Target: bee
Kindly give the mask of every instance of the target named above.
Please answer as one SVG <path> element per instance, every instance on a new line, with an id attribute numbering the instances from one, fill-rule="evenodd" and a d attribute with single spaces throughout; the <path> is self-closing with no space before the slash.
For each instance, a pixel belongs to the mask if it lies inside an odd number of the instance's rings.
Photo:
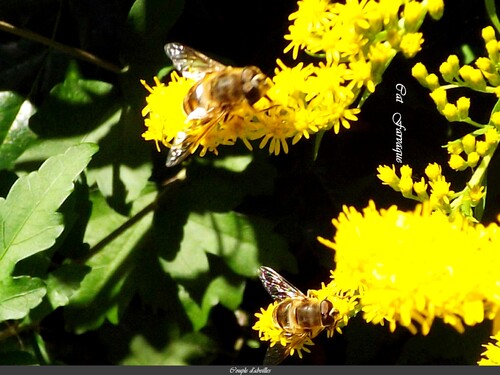
<path id="1" fill-rule="evenodd" d="M 166 53 L 172 62 L 174 67 L 185 77 L 196 81 L 183 100 L 183 109 L 187 116 L 186 127 L 176 135 L 167 157 L 166 166 L 169 167 L 177 165 L 193 152 L 198 145 L 200 140 L 210 132 L 219 122 L 229 120 L 236 107 L 245 106 L 249 108 L 265 95 L 271 84 L 269 78 L 256 66 L 233 67 L 225 65 L 208 57 L 194 49 L 179 43 L 167 43 L 164 47 Z M 196 136 L 190 134 L 193 130 L 197 130 L 199 126 L 201 130 L 196 132 Z"/>
<path id="2" fill-rule="evenodd" d="M 273 317 L 274 323 L 282 329 L 290 340 L 286 347 L 277 342 L 274 346 L 269 347 L 265 355 L 264 361 L 264 365 L 276 365 L 280 363 L 289 355 L 292 348 L 302 343 L 315 337 L 326 328 L 334 328 L 339 320 L 338 313 L 331 302 L 327 300 L 320 300 L 308 294 L 306 295 L 286 280 L 274 270 L 268 267 L 261 266 L 259 270 L 259 277 L 264 287 L 274 300 L 280 301 L 273 311 Z"/>

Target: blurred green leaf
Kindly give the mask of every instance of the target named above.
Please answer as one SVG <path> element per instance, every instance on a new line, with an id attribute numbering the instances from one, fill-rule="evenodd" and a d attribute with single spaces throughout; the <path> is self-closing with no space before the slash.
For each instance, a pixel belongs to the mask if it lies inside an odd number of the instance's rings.
<path id="1" fill-rule="evenodd" d="M 15 160 L 21 155 L 36 137 L 29 127 L 29 121 L 31 117 L 36 111 L 34 107 L 31 103 L 20 96 L 12 92 L 0 92 L 0 169 L 11 169 Z"/>
<path id="2" fill-rule="evenodd" d="M 0 366 L 24 366 L 37 365 L 39 364 L 35 357 L 32 354 L 25 351 L 8 351 L 6 352 L 0 353 Z"/>
<path id="3" fill-rule="evenodd" d="M 92 156 L 97 150 L 97 146 L 93 144 L 80 144 L 70 148 L 63 154 L 48 159 L 38 170 L 20 178 L 15 182 L 6 198 L 0 200 L 0 225 L 2 229 L 0 235 L 0 280 L 9 277 L 15 265 L 18 261 L 36 253 L 45 250 L 54 244 L 57 237 L 61 234 L 63 227 L 61 215 L 56 211 L 72 191 L 74 187 L 73 182 L 88 164 Z"/>
<path id="4" fill-rule="evenodd" d="M 103 81 L 83 79 L 76 64 L 71 64 L 67 70 L 64 82 L 56 85 L 51 91 L 49 96 L 39 107 L 30 124 L 33 131 L 42 138 L 65 138 L 73 136 L 87 134 L 97 127 L 116 111 L 119 105 L 118 101 L 118 94 L 115 87 L 111 84 Z"/>
<path id="5" fill-rule="evenodd" d="M 157 365 L 166 366 L 190 365 L 196 362 L 196 358 L 206 358 L 207 353 L 214 347 L 214 343 L 204 334 L 195 332 L 183 336 L 171 342 L 166 346 L 160 349 L 154 346 L 143 337 L 139 335 L 133 338 L 130 344 L 130 352 L 127 357 L 121 361 L 121 365 L 132 366 Z"/>

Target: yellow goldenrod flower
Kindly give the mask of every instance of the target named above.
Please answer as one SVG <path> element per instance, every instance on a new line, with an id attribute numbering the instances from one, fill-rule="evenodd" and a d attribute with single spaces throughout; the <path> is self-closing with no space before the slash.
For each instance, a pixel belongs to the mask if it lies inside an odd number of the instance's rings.
<path id="1" fill-rule="evenodd" d="M 480 155 L 476 152 L 474 151 L 467 155 L 467 163 L 469 167 L 474 168 L 478 163 L 480 159 Z"/>
<path id="2" fill-rule="evenodd" d="M 400 211 L 396 206 L 378 210 L 371 201 L 361 213 L 352 207 L 344 207 L 338 218 L 331 220 L 336 229 L 333 241 L 319 237 L 319 241 L 334 250 L 336 267 L 333 276 L 338 288 L 347 291 L 358 291 L 364 320 L 378 324 L 388 323 L 393 332 L 398 324 L 406 327 L 414 333 L 418 331 L 425 335 L 429 332 L 434 319 L 439 318 L 462 333 L 465 325 L 473 325 L 494 317 L 500 304 L 500 276 L 497 269 L 500 259 L 498 248 L 500 240 L 498 226 L 495 222 L 487 227 L 471 223 L 460 215 L 449 217 L 440 211 L 433 212 L 428 204 L 418 205 L 413 212 Z"/>
<path id="3" fill-rule="evenodd" d="M 478 140 L 477 142 L 476 140 L 476 151 L 478 155 L 482 156 L 486 155 L 490 148 L 490 146 L 487 141 L 482 141 Z"/>
<path id="4" fill-rule="evenodd" d="M 496 37 L 494 28 L 492 26 L 488 26 L 484 28 L 483 27 L 481 34 L 482 37 L 485 42 L 486 43 L 490 42 L 488 41 L 496 40 Z"/>
<path id="5" fill-rule="evenodd" d="M 463 148 L 462 143 L 460 139 L 459 139 L 457 140 L 456 140 L 448 142 L 447 147 L 447 149 L 448 153 L 453 154 L 457 154 L 457 155 L 463 152 Z"/>
<path id="6" fill-rule="evenodd" d="M 420 23 L 426 10 L 422 3 L 417 2 L 413 1 L 414 2 L 409 2 L 405 4 L 403 12 L 405 30 L 409 32 L 413 32 L 417 31 Z"/>
<path id="7" fill-rule="evenodd" d="M 482 200 L 485 195 L 484 186 L 482 186 L 476 185 L 471 188 L 469 192 L 469 196 L 471 203 L 471 207 L 476 207 L 478 203 Z"/>
<path id="8" fill-rule="evenodd" d="M 500 366 L 500 332 L 495 335 L 489 337 L 494 341 L 482 346 L 487 349 L 481 354 L 481 358 L 478 362 L 478 365 L 483 366 Z"/>
<path id="9" fill-rule="evenodd" d="M 429 74 L 426 68 L 423 64 L 419 62 L 414 65 L 411 71 L 413 77 L 417 79 L 421 85 L 427 87 L 426 84 L 426 79 Z"/>
<path id="10" fill-rule="evenodd" d="M 444 12 L 444 1 L 442 0 L 429 0 L 428 3 L 428 11 L 431 17 L 435 20 L 439 20 L 442 16 Z"/>
<path id="11" fill-rule="evenodd" d="M 442 110 L 442 114 L 445 116 L 447 120 L 451 122 L 460 120 L 459 119 L 458 114 L 458 110 L 455 104 L 447 103 Z"/>
<path id="12" fill-rule="evenodd" d="M 436 105 L 439 111 L 443 111 L 445 107 L 449 104 L 447 98 L 446 90 L 445 90 L 441 87 L 439 87 L 435 89 L 430 93 L 430 96 Z"/>
<path id="13" fill-rule="evenodd" d="M 450 191 L 450 183 L 446 181 L 445 176 L 441 176 L 436 179 L 437 180 L 431 181 L 429 183 L 431 187 L 431 195 L 434 195 L 438 200 L 441 199 L 446 199 L 449 195 L 453 193 L 453 191 Z"/>
<path id="14" fill-rule="evenodd" d="M 490 123 L 495 126 L 495 127 L 500 128 L 500 111 L 496 111 L 491 115 L 490 119 Z"/>
<path id="15" fill-rule="evenodd" d="M 425 173 L 430 180 L 433 181 L 437 180 L 441 175 L 442 169 L 440 165 L 436 163 L 431 163 L 433 164 L 428 164 L 428 165 L 425 169 Z"/>
<path id="16" fill-rule="evenodd" d="M 485 135 L 485 142 L 490 145 L 493 145 L 498 143 L 500 139 L 500 136 L 498 132 L 495 128 L 489 127 L 486 132 Z"/>
<path id="17" fill-rule="evenodd" d="M 412 176 L 402 176 L 398 185 L 399 189 L 404 197 L 409 197 L 412 195 L 413 187 L 413 181 L 411 177 Z"/>
<path id="18" fill-rule="evenodd" d="M 470 99 L 465 97 L 460 97 L 457 101 L 456 105 L 457 107 L 458 112 L 458 116 L 461 120 L 466 119 L 469 117 Z"/>
<path id="19" fill-rule="evenodd" d="M 159 150 L 158 141 L 169 147 L 171 142 L 179 132 L 186 127 L 186 116 L 182 108 L 183 100 L 189 90 L 193 85 L 195 81 L 181 77 L 174 71 L 171 76 L 173 80 L 167 85 L 162 84 L 156 76 L 154 79 L 156 86 L 151 87 L 144 81 L 140 81 L 150 93 L 146 100 L 147 104 L 144 108 L 142 114 L 145 118 L 145 125 L 147 129 L 142 135 L 145 140 L 154 140 Z"/>
<path id="20" fill-rule="evenodd" d="M 421 49 L 421 46 L 423 42 L 423 33 L 409 33 L 402 36 L 401 42 L 399 46 L 405 57 L 410 58 L 414 57 Z"/>
<path id="21" fill-rule="evenodd" d="M 466 162 L 460 155 L 456 154 L 452 154 L 451 156 L 450 154 L 450 158 L 448 163 L 451 168 L 455 170 L 460 171 L 465 170 L 467 167 L 468 166 Z"/>
<path id="22" fill-rule="evenodd" d="M 424 179 L 423 176 L 420 181 L 416 182 L 413 184 L 413 188 L 415 192 L 420 200 L 420 201 L 424 201 L 428 199 L 427 188 L 427 184 Z"/>
<path id="23" fill-rule="evenodd" d="M 466 154 L 468 154 L 474 151 L 475 151 L 475 144 L 476 140 L 473 134 L 466 134 L 462 139 L 462 143 L 463 149 Z"/>
<path id="24" fill-rule="evenodd" d="M 393 189 L 396 191 L 399 191 L 399 183 L 400 179 L 396 174 L 394 165 L 391 166 L 393 167 L 385 166 L 379 166 L 378 165 L 377 170 L 379 174 L 376 176 L 381 180 L 384 185 L 388 185 Z"/>

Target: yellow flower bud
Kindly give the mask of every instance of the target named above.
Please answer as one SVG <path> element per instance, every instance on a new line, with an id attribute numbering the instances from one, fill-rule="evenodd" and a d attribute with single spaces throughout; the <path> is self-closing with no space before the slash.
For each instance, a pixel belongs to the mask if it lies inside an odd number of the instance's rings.
<path id="1" fill-rule="evenodd" d="M 406 177 L 410 177 L 411 179 L 412 173 L 412 169 L 411 167 L 407 165 L 402 165 L 400 169 L 401 178 Z"/>
<path id="2" fill-rule="evenodd" d="M 454 80 L 456 71 L 455 73 L 453 70 L 453 67 L 446 61 L 440 65 L 439 70 L 443 78 L 446 82 L 451 82 Z"/>
<path id="3" fill-rule="evenodd" d="M 446 91 L 444 88 L 440 87 L 431 92 L 430 95 L 432 99 L 438 108 L 441 112 L 448 103 Z"/>
<path id="4" fill-rule="evenodd" d="M 484 196 L 485 194 L 484 190 L 484 186 L 476 186 L 478 185 L 474 186 L 470 189 L 469 195 L 471 202 L 472 207 L 475 207 L 481 200 Z"/>
<path id="5" fill-rule="evenodd" d="M 438 76 L 433 73 L 431 74 L 429 74 L 426 78 L 426 87 L 430 90 L 432 91 L 440 87 Z"/>
<path id="6" fill-rule="evenodd" d="M 470 154 L 471 152 L 475 151 L 475 137 L 471 134 L 469 133 L 462 138 L 462 145 L 466 154 Z"/>
<path id="7" fill-rule="evenodd" d="M 448 153 L 453 154 L 459 154 L 464 151 L 463 150 L 462 143 L 460 139 L 457 140 L 448 142 L 447 147 L 447 149 Z"/>
<path id="8" fill-rule="evenodd" d="M 469 167 L 474 168 L 477 164 L 479 162 L 480 158 L 479 154 L 476 152 L 471 152 L 467 157 L 467 163 Z"/>
<path id="9" fill-rule="evenodd" d="M 483 28 L 481 33 L 482 37 L 486 44 L 492 40 L 496 40 L 496 37 L 494 28 L 492 26 L 488 26 L 484 28 Z"/>
<path id="10" fill-rule="evenodd" d="M 428 3 L 428 11 L 430 15 L 434 20 L 438 20 L 442 17 L 444 10 L 444 1 L 442 0 L 429 0 Z"/>
<path id="11" fill-rule="evenodd" d="M 476 151 L 480 156 L 484 156 L 488 151 L 490 147 L 490 146 L 487 142 L 483 141 L 476 141 Z"/>
<path id="12" fill-rule="evenodd" d="M 402 177 L 400 181 L 398 186 L 401 192 L 404 197 L 408 197 L 412 195 L 413 187 L 413 181 L 411 177 L 407 176 L 403 177 Z"/>
<path id="13" fill-rule="evenodd" d="M 458 112 L 458 117 L 461 119 L 467 119 L 469 115 L 468 114 L 470 106 L 470 99 L 465 97 L 461 97 L 457 100 L 457 104 L 456 104 Z"/>
<path id="14" fill-rule="evenodd" d="M 453 104 L 449 103 L 447 103 L 444 108 L 443 107 L 442 113 L 446 118 L 446 119 L 451 122 L 460 120 L 459 119 L 458 116 L 458 111 L 457 107 Z"/>
<path id="15" fill-rule="evenodd" d="M 485 140 L 487 144 L 492 145 L 493 145 L 499 142 L 500 136 L 498 132 L 495 128 L 490 128 L 486 131 L 485 136 Z"/>
<path id="16" fill-rule="evenodd" d="M 488 53 L 488 56 L 491 61 L 492 59 L 493 64 L 496 64 L 499 60 L 499 53 L 498 44 L 496 40 L 489 40 L 491 41 L 487 42 L 485 46 Z"/>
<path id="17" fill-rule="evenodd" d="M 442 170 L 440 165 L 436 163 L 430 163 L 425 169 L 425 173 L 431 181 L 434 180 L 435 180 L 441 176 L 441 174 Z"/>
<path id="18" fill-rule="evenodd" d="M 405 6 L 403 11 L 404 23 L 405 29 L 410 32 L 413 32 L 417 30 L 421 19 L 425 14 L 425 10 L 420 2 L 407 2 Z"/>
<path id="19" fill-rule="evenodd" d="M 490 124 L 495 126 L 496 127 L 500 127 L 500 111 L 493 112 L 490 118 Z"/>
<path id="20" fill-rule="evenodd" d="M 422 33 L 409 33 L 402 36 L 399 47 L 402 52 L 406 58 L 412 58 L 421 50 L 421 46 L 423 42 Z"/>
<path id="21" fill-rule="evenodd" d="M 465 170 L 467 168 L 467 164 L 463 158 L 460 155 L 456 154 L 452 154 L 450 157 L 448 164 L 453 169 L 459 171 Z"/>
<path id="22" fill-rule="evenodd" d="M 427 199 L 428 198 L 427 189 L 427 185 L 423 177 L 422 177 L 420 181 L 416 182 L 413 184 L 413 188 L 418 197 L 422 200 L 422 201 Z"/>
<path id="23" fill-rule="evenodd" d="M 392 168 L 388 166 L 383 165 L 379 165 L 377 169 L 378 173 L 380 173 L 376 176 L 381 180 L 384 185 L 388 185 L 389 186 L 397 191 L 399 191 L 398 185 L 400 180 L 396 174 L 394 165 L 392 165 Z"/>
<path id="24" fill-rule="evenodd" d="M 495 67 L 491 60 L 485 57 L 479 57 L 476 61 L 475 63 L 478 68 L 482 71 L 485 72 L 492 73 L 495 71 Z"/>
<path id="25" fill-rule="evenodd" d="M 450 188 L 450 183 L 446 182 L 446 180 L 443 175 L 440 178 L 435 181 L 432 181 L 429 183 L 431 187 L 431 194 L 439 198 L 442 198 L 446 196 L 450 193 L 449 186 Z"/>
<path id="26" fill-rule="evenodd" d="M 429 73 L 428 72 L 424 64 L 423 64 L 419 62 L 413 66 L 412 71 L 411 69 L 412 76 L 418 80 L 420 84 L 426 87 L 426 79 Z"/>

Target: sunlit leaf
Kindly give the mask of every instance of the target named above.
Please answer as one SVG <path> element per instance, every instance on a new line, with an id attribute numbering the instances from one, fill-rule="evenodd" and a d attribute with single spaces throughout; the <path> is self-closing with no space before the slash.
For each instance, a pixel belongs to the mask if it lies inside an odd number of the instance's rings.
<path id="1" fill-rule="evenodd" d="M 36 111 L 34 107 L 31 103 L 15 93 L 9 92 L 0 92 L 0 169 L 8 169 L 12 168 L 13 163 L 26 149 L 36 137 L 29 127 L 29 121 L 31 117 Z"/>
<path id="2" fill-rule="evenodd" d="M 88 164 L 92 156 L 97 150 L 97 146 L 93 144 L 81 144 L 70 148 L 63 154 L 48 159 L 38 170 L 20 178 L 15 182 L 6 198 L 0 201 L 0 278 L 4 279 L 10 275 L 15 265 L 18 261 L 52 246 L 63 229 L 62 217 L 57 210 L 74 188 L 73 182 Z"/>
<path id="3" fill-rule="evenodd" d="M 42 280 L 25 276 L 12 279 L 6 278 L 0 281 L 0 321 L 24 318 L 29 312 L 33 308 L 40 304 L 46 292 L 46 287 Z"/>

